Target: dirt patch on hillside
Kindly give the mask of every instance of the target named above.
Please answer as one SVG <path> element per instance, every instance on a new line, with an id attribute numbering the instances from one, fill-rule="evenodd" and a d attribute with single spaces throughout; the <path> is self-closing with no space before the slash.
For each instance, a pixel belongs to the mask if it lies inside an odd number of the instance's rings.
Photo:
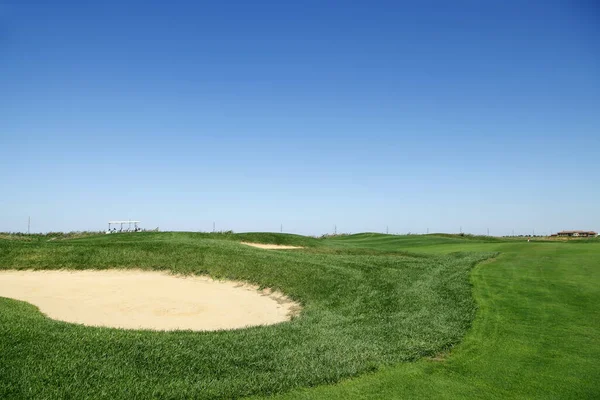
<path id="1" fill-rule="evenodd" d="M 280 293 L 267 290 L 259 291 L 257 287 L 245 283 L 226 281 L 217 281 L 206 277 L 170 275 L 166 273 L 135 270 L 23 271 L 0 271 L 0 296 L 28 302 L 38 307 L 41 312 L 54 319 L 86 325 L 134 329 L 169 330 L 194 330 L 203 331 L 240 328 L 252 326 L 273 324 L 287 321 L 300 310 L 300 305 Z"/>
<path id="2" fill-rule="evenodd" d="M 241 244 L 263 249 L 301 249 L 305 247 L 299 246 L 284 245 L 270 244 L 265 244 L 246 242 L 241 242 Z"/>

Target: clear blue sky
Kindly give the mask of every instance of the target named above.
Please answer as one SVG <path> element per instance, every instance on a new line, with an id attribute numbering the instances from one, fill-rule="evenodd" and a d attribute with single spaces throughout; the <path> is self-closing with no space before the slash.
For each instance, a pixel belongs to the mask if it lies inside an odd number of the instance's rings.
<path id="1" fill-rule="evenodd" d="M 386 231 L 397 233 L 459 232 L 502 234 L 600 228 L 600 8 L 591 1 L 222 1 L 20 2 L 0 5 L 0 231 L 26 231 L 28 215 L 34 232 L 104 229 L 109 219 L 141 219 L 143 227 L 167 230 L 211 230 L 215 220 L 217 229 L 240 231 L 280 231 L 307 234 L 337 232 Z"/>

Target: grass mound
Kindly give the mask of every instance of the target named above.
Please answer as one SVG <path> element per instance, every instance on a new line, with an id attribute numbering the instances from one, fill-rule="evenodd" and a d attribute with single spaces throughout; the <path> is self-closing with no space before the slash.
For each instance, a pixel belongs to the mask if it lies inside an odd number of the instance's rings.
<path id="1" fill-rule="evenodd" d="M 474 243 L 501 243 L 506 241 L 498 238 L 483 236 L 443 234 L 417 235 L 393 235 L 374 233 L 361 233 L 351 235 L 337 236 L 329 237 L 323 241 L 328 245 L 334 247 L 374 249 L 399 251 L 397 250 L 411 250 L 424 246 L 455 245 Z"/>
<path id="2" fill-rule="evenodd" d="M 280 393 L 295 388 L 334 382 L 388 365 L 434 355 L 458 343 L 471 324 L 476 309 L 469 281 L 470 270 L 478 262 L 490 257 L 493 253 L 461 253 L 437 255 L 407 253 L 387 238 L 369 238 L 372 248 L 363 250 L 363 238 L 326 239 L 322 240 L 292 235 L 253 233 L 244 234 L 158 233 L 91 236 L 58 241 L 26 241 L 0 240 L 0 267 L 45 269 L 134 268 L 171 271 L 184 274 L 206 274 L 217 278 L 241 280 L 280 290 L 304 305 L 302 314 L 288 323 L 233 331 L 207 332 L 154 332 L 85 327 L 46 319 L 32 305 L 0 297 L 0 398 L 235 398 L 247 395 Z M 240 245 L 240 241 L 304 246 L 309 248 L 292 252 L 267 252 Z"/>

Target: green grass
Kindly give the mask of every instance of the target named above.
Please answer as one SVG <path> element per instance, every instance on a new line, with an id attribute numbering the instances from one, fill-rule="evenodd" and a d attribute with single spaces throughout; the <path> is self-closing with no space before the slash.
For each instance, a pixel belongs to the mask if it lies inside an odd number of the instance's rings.
<path id="1" fill-rule="evenodd" d="M 424 359 L 413 363 L 402 363 L 362 377 L 345 381 L 340 384 L 296 391 L 274 398 L 293 399 L 393 399 L 470 398 L 493 399 L 587 399 L 600 398 L 600 275 L 600 243 L 589 241 L 563 243 L 535 243 L 473 244 L 441 245 L 446 250 L 464 251 L 472 249 L 502 251 L 499 257 L 478 265 L 473 272 L 474 295 L 480 307 L 473 326 L 463 342 L 441 360 Z M 420 252 L 434 249 L 419 247 Z M 587 246 L 581 243 L 596 244 Z"/>
<path id="2" fill-rule="evenodd" d="M 598 398 L 600 377 L 600 240 L 573 242 L 536 242 L 450 235 L 401 236 L 364 234 L 318 239 L 292 235 L 254 233 L 250 234 L 140 233 L 54 239 L 41 236 L 30 240 L 0 239 L 0 268 L 138 268 L 190 274 L 207 274 L 219 278 L 240 279 L 278 289 L 304 304 L 303 314 L 290 322 L 272 326 L 220 332 L 149 332 L 87 327 L 46 319 L 34 306 L 0 297 L 0 398 L 227 398 L 273 395 L 284 398 L 578 398 Z M 267 251 L 240 245 L 239 241 L 301 245 L 305 250 Z"/>
<path id="3" fill-rule="evenodd" d="M 326 244 L 333 247 L 350 248 L 360 248 L 399 251 L 399 249 L 412 250 L 425 246 L 454 245 L 480 243 L 506 243 L 506 241 L 495 237 L 475 236 L 467 235 L 463 236 L 457 235 L 440 234 L 426 235 L 389 235 L 374 233 L 363 233 L 351 235 L 333 237 L 323 240 Z"/>
<path id="4" fill-rule="evenodd" d="M 54 240 L 38 237 L 33 241 L 0 240 L 0 266 L 5 269 L 24 268 L 44 269 L 131 268 L 171 271 L 184 274 L 207 274 L 217 278 L 243 280 L 280 290 L 303 304 L 303 312 L 291 322 L 272 326 L 220 332 L 150 332 L 87 327 L 50 320 L 28 304 L 8 299 L 0 299 L 0 358 L 4 365 L 0 372 L 0 398 L 230 398 L 248 395 L 281 393 L 296 388 L 331 383 L 403 361 L 413 361 L 425 356 L 432 356 L 458 343 L 471 325 L 475 310 L 468 277 L 473 266 L 492 254 L 410 255 L 405 252 L 332 248 L 324 241 L 292 235 L 253 234 L 137 233 Z M 240 240 L 312 246 L 303 250 L 283 251 L 266 251 L 238 244 Z"/>

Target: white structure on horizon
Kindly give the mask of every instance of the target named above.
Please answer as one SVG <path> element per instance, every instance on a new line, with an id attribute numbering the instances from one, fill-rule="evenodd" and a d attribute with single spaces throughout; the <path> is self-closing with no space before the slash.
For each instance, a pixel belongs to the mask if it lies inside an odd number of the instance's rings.
<path id="1" fill-rule="evenodd" d="M 141 221 L 131 220 L 127 220 L 125 221 L 109 221 L 108 224 L 108 229 L 106 232 L 106 234 L 121 232 L 138 232 L 142 230 L 138 227 L 138 223 L 141 223 Z M 118 231 L 116 227 L 111 229 L 111 225 L 120 225 L 120 229 Z M 129 226 L 124 231 L 123 229 L 123 225 L 126 224 Z M 132 228 L 132 223 L 134 226 L 133 231 Z"/>

